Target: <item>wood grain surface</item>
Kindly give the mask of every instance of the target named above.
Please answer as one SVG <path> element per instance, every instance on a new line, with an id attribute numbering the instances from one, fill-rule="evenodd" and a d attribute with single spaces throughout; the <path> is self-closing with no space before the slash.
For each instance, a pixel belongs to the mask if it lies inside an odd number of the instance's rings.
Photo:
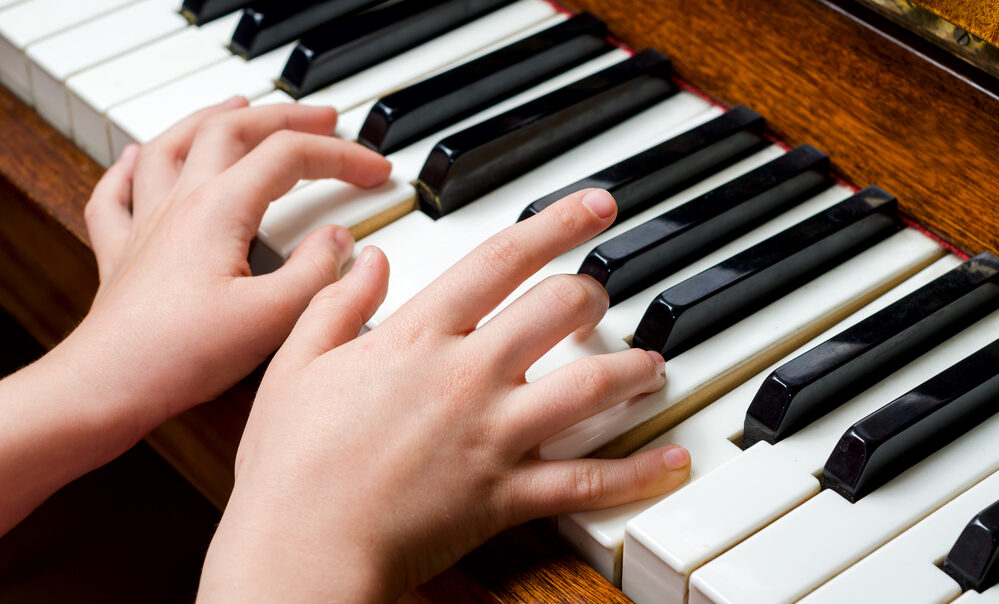
<path id="1" fill-rule="evenodd" d="M 611 31 L 637 49 L 652 47 L 667 53 L 678 75 L 727 104 L 746 104 L 765 117 L 774 133 L 791 145 L 810 142 L 829 154 L 838 172 L 857 185 L 879 184 L 899 197 L 902 211 L 966 252 L 999 251 L 999 151 L 999 99 L 908 47 L 883 36 L 818 0 L 685 0 L 636 2 L 632 0 L 566 0 L 573 9 L 590 11 L 607 21 Z"/>
<path id="2" fill-rule="evenodd" d="M 999 47 L 999 6 L 994 2 L 984 2 L 980 0 L 915 0 L 915 4 L 927 9 L 939 16 L 944 18 L 972 34 Z"/>

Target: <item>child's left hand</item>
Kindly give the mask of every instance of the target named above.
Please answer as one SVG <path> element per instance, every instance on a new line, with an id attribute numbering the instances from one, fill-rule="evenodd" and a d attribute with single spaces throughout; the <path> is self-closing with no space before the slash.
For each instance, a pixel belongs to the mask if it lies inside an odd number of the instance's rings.
<path id="1" fill-rule="evenodd" d="M 337 118 L 334 109 L 282 104 L 246 109 L 246 100 L 238 98 L 192 115 L 140 149 L 129 147 L 99 182 L 85 212 L 102 284 L 89 314 L 71 335 L 41 360 L 0 381 L 0 485 L 18 485 L 0 499 L 0 535 L 11 527 L 60 486 L 121 454 L 161 422 L 201 402 L 212 399 L 254 369 L 280 345 L 315 293 L 338 278 L 342 264 L 352 255 L 353 240 L 345 228 L 330 226 L 311 232 L 281 269 L 264 276 L 251 276 L 246 254 L 268 205 L 302 179 L 337 178 L 364 187 L 378 185 L 388 177 L 391 167 L 383 157 L 362 147 L 330 136 Z"/>
<path id="2" fill-rule="evenodd" d="M 276 105 L 245 109 L 245 100 L 239 98 L 190 116 L 141 149 L 129 148 L 99 183 L 85 213 L 100 271 L 101 285 L 91 311 L 72 339 L 100 339 L 113 387 L 142 403 L 134 412 L 144 431 L 188 407 L 215 397 L 257 366 L 280 345 L 314 294 L 338 278 L 342 264 L 351 257 L 354 241 L 346 229 L 331 225 L 317 229 L 306 238 L 283 267 L 269 275 L 251 277 L 246 255 L 268 205 L 302 179 L 337 178 L 366 188 L 385 181 L 391 168 L 385 158 L 360 146 L 330 136 L 336 122 L 335 110 L 301 105 Z"/>

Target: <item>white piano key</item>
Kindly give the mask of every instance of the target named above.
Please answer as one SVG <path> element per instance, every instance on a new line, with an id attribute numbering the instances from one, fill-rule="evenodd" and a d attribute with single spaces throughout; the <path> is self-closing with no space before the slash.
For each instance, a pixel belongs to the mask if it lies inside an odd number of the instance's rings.
<path id="1" fill-rule="evenodd" d="M 999 604 L 999 585 L 980 593 L 972 590 L 967 591 L 961 596 L 953 601 L 956 604 Z"/>
<path id="2" fill-rule="evenodd" d="M 502 41 L 511 41 L 536 30 L 540 24 L 549 25 L 558 14 L 553 5 L 543 0 L 520 0 L 473 21 L 437 38 L 315 92 L 300 99 L 302 103 L 333 106 L 341 111 L 347 111 L 366 101 L 383 96 L 444 67 L 466 59 L 478 51 Z"/>
<path id="3" fill-rule="evenodd" d="M 668 425 L 670 416 L 684 416 L 696 410 L 819 333 L 942 255 L 941 247 L 913 229 L 906 229 L 864 251 L 745 319 L 667 362 L 667 385 L 662 391 L 617 405 L 585 420 L 542 444 L 541 454 L 547 458 L 566 458 L 583 456 L 650 420 Z M 529 378 L 540 375 L 582 356 L 628 348 L 622 338 L 628 336 L 637 324 L 648 302 L 671 281 L 686 277 L 681 273 L 612 308 L 591 335 L 583 341 L 573 338 L 561 342 L 533 368 Z M 834 203 L 835 199 L 821 196 L 803 204 L 735 241 L 759 241 Z M 789 215 L 801 216 L 785 222 Z M 818 205 L 817 199 L 831 203 Z"/>
<path id="4" fill-rule="evenodd" d="M 125 146 L 134 142 L 147 143 L 181 119 L 196 111 L 221 102 L 235 95 L 240 95 L 252 99 L 262 96 L 274 90 L 274 79 L 293 48 L 291 43 L 248 61 L 234 56 L 149 91 L 114 107 L 107 114 L 111 131 L 112 155 L 117 158 Z"/>
<path id="5" fill-rule="evenodd" d="M 690 602 L 740 603 L 790 601 L 803 597 L 999 468 L 999 416 L 993 416 L 971 431 L 853 504 L 834 492 L 825 490 L 787 513 L 775 522 L 694 572 L 690 580 Z M 962 359 L 966 355 L 992 341 L 999 326 L 999 313 L 993 313 L 905 367 L 858 397 L 871 396 L 876 389 L 882 391 L 881 403 L 886 403 L 894 398 L 891 394 L 903 383 L 914 386 Z M 784 503 L 775 501 L 774 510 Z"/>
<path id="6" fill-rule="evenodd" d="M 668 593 L 676 584 L 686 586 L 686 577 L 698 564 L 696 558 L 701 555 L 698 550 L 693 557 L 674 550 L 663 557 L 671 560 L 670 565 L 657 557 L 646 559 L 641 556 L 649 551 L 633 539 L 624 547 L 627 523 L 635 517 L 636 529 L 644 538 L 659 526 L 684 528 L 674 523 L 664 524 L 660 520 L 671 516 L 666 506 L 656 506 L 675 493 L 613 508 L 565 515 L 558 519 L 559 532 L 569 540 L 584 559 L 615 584 L 622 585 L 629 597 L 642 601 L 643 594 Z M 933 264 L 745 382 L 651 442 L 641 449 L 646 450 L 670 444 L 680 444 L 690 452 L 692 462 L 690 479 L 683 489 L 687 488 L 742 452 L 729 438 L 741 432 L 746 410 L 760 385 L 773 369 L 929 282 L 957 265 L 960 261 L 949 255 Z M 680 543 L 695 543 L 705 549 L 710 541 L 685 535 Z M 638 551 L 637 557 L 626 556 L 622 567 L 622 546 L 629 551 Z M 667 541 L 660 537 L 658 549 Z"/>
<path id="7" fill-rule="evenodd" d="M 37 111 L 64 134 L 70 134 L 71 130 L 65 80 L 74 74 L 185 28 L 188 22 L 176 12 L 177 0 L 143 0 L 123 7 L 27 47 L 33 97 Z"/>
<path id="8" fill-rule="evenodd" d="M 959 585 L 936 565 L 938 561 L 944 559 L 967 524 L 975 515 L 999 499 L 999 474 L 993 474 L 882 547 L 832 579 L 802 600 L 802 604 L 826 604 L 900 601 L 913 604 L 947 602 L 961 595 L 962 591 Z"/>
<path id="9" fill-rule="evenodd" d="M 136 0 L 32 0 L 10 6 L 0 13 L 0 79 L 14 92 L 28 103 L 32 102 L 28 62 L 24 52 L 29 45 L 64 30 L 87 21 Z"/>
<path id="10" fill-rule="evenodd" d="M 147 142 L 186 115 L 237 94 L 256 99 L 274 91 L 274 81 L 278 78 L 295 43 L 291 43 L 248 61 L 234 57 L 172 82 L 116 107 L 110 111 L 112 155 L 118 156 L 125 146 L 133 142 Z M 397 82 L 418 80 L 428 72 L 454 62 L 484 46 L 536 25 L 538 21 L 553 17 L 556 9 L 542 0 L 522 0 L 516 3 L 362 72 L 329 88 L 339 92 L 345 85 L 354 94 L 351 100 L 366 94 L 365 99 L 377 97 L 397 87 Z M 316 94 L 302 100 L 307 104 L 325 105 L 329 94 Z M 340 102 L 342 95 L 337 92 L 333 106 L 341 111 L 351 108 L 354 101 Z"/>
<path id="11" fill-rule="evenodd" d="M 74 141 L 98 162 L 107 165 L 112 161 L 112 150 L 106 113 L 113 107 L 138 95 L 232 56 L 226 46 L 240 14 L 236 12 L 209 23 L 202 27 L 191 26 L 126 54 L 76 74 L 66 81 L 70 97 L 70 114 Z"/>
<path id="12" fill-rule="evenodd" d="M 379 246 L 396 266 L 396 278 L 385 302 L 371 321 L 376 325 L 459 259 L 492 234 L 515 223 L 523 208 L 535 199 L 634 154 L 636 150 L 649 147 L 719 115 L 722 111 L 692 94 L 682 92 L 646 110 L 471 203 L 435 221 L 420 211 L 412 213 L 372 235 L 364 244 Z M 413 246 L 414 236 L 420 242 L 418 249 Z"/>
<path id="13" fill-rule="evenodd" d="M 377 215 L 376 211 L 387 203 L 373 203 L 369 196 L 363 195 L 350 203 L 351 192 L 358 189 L 339 181 L 326 180 L 310 183 L 296 196 L 297 202 L 272 204 L 265 215 L 261 227 L 263 237 L 275 251 L 286 257 L 303 238 L 317 226 L 333 223 L 351 228 L 358 224 L 341 222 L 347 213 L 354 219 L 372 220 Z M 415 190 L 410 183 L 415 179 L 434 144 L 443 137 L 548 93 L 627 58 L 628 54 L 621 50 L 614 50 L 584 63 L 526 91 L 512 97 L 387 156 L 393 166 L 393 182 L 396 188 L 379 189 L 378 197 L 392 201 L 395 208 L 403 200 L 415 201 Z M 356 124 L 359 117 L 348 110 L 350 124 Z"/>
<path id="14" fill-rule="evenodd" d="M 20 3 L 26 2 L 31 0 L 0 0 L 0 9 L 4 9 L 10 6 Z"/>

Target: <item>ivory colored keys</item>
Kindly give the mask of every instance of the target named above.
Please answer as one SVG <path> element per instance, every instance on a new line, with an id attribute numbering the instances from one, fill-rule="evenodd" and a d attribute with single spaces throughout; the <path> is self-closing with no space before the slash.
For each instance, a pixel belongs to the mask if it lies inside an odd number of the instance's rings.
<path id="1" fill-rule="evenodd" d="M 908 604 L 933 604 L 952 601 L 962 594 L 962 587 L 939 566 L 941 560 L 945 558 L 970 519 L 999 499 L 999 474 L 994 473 L 877 550 L 850 567 L 805 597 L 801 604 L 839 604 L 843 602 L 904 602 Z M 972 599 L 980 600 L 980 594 L 972 591 L 977 597 Z"/>
<path id="2" fill-rule="evenodd" d="M 71 137 L 71 127 L 65 82 L 72 75 L 183 29 L 189 24 L 176 11 L 176 0 L 141 0 L 100 16 L 29 46 L 26 52 L 29 62 L 31 88 L 36 110 L 62 133 Z"/>
<path id="3" fill-rule="evenodd" d="M 661 399 L 697 397 L 711 402 L 705 408 L 677 425 L 648 444 L 645 449 L 675 443 L 688 447 L 693 460 L 690 484 L 664 498 L 658 498 L 606 510 L 572 514 L 559 518 L 559 530 L 587 561 L 611 580 L 621 583 L 622 547 L 637 553 L 639 559 L 624 557 L 625 587 L 633 593 L 659 594 L 659 599 L 675 593 L 682 600 L 688 573 L 724 549 L 730 527 L 719 523 L 717 507 L 729 504 L 732 498 L 715 495 L 691 498 L 689 505 L 681 501 L 687 492 L 711 487 L 698 487 L 696 483 L 706 479 L 727 490 L 727 476 L 713 478 L 719 466 L 738 456 L 757 452 L 743 452 L 732 439 L 738 435 L 749 403 L 768 371 L 744 381 L 740 379 L 737 387 L 716 400 L 710 391 L 712 382 L 719 379 L 700 366 L 714 355 L 714 363 L 727 364 L 734 362 L 720 354 L 742 347 L 742 355 L 760 354 L 733 335 L 761 333 L 781 323 L 767 325 L 766 318 L 751 318 L 743 322 L 752 328 L 736 332 L 723 340 L 716 338 L 726 347 L 702 345 L 706 351 L 690 363 L 678 366 L 684 355 L 667 363 L 676 369 L 669 372 L 666 391 L 652 396 Z M 915 275 L 793 352 L 786 358 L 792 358 L 931 281 L 958 263 L 955 258 L 944 258 Z M 642 562 L 641 553 L 647 550 L 625 543 L 625 525 L 633 518 L 637 524 L 636 535 L 650 534 L 663 550 L 662 559 L 652 556 L 653 565 Z M 843 281 L 831 280 L 815 291 L 813 300 L 823 300 L 861 272 L 845 271 Z M 778 316 L 788 320 L 811 305 L 786 306 Z M 688 524 L 663 521 L 676 515 L 697 520 L 704 509 L 703 521 Z M 906 232 L 916 246 L 929 243 L 917 233 Z M 815 479 L 808 479 L 806 487 L 816 489 Z M 815 465 L 821 464 L 824 451 L 817 456 Z M 629 413 L 628 406 L 622 406 L 618 413 Z M 831 441 L 841 430 L 832 430 Z M 708 394 L 700 394 L 701 389 L 709 389 Z M 748 357 L 737 362 L 747 363 Z"/>
<path id="4" fill-rule="evenodd" d="M 512 0 L 402 0 L 363 13 L 341 18 L 319 27 L 302 37 L 291 54 L 280 77 L 279 85 L 297 98 L 372 66 L 388 58 L 436 37 L 458 26 L 485 15 L 506 4 Z"/>
<path id="5" fill-rule="evenodd" d="M 847 567 L 879 547 L 999 468 L 999 416 L 994 416 L 853 504 L 832 490 L 824 490 L 807 501 L 775 500 L 766 507 L 779 519 L 693 573 L 690 582 L 690 602 L 772 602 L 803 597 Z M 989 341 L 999 326 L 999 313 L 993 313 L 865 392 L 854 401 L 877 396 L 882 402 L 903 393 L 922 380 L 945 369 Z M 776 450 L 793 439 L 788 439 L 774 446 Z"/>
<path id="6" fill-rule="evenodd" d="M 7 7 L 0 12 L 0 81 L 26 102 L 32 105 L 32 100 L 28 62 L 25 51 L 29 45 L 59 32 L 80 24 L 135 1 L 134 0 L 28 0 Z"/>
<path id="7" fill-rule="evenodd" d="M 111 109 L 108 115 L 111 124 L 112 154 L 117 154 L 130 142 L 147 142 L 182 117 L 196 110 L 221 101 L 237 93 L 254 100 L 274 93 L 277 101 L 294 102 L 288 95 L 275 93 L 274 80 L 280 76 L 294 44 L 288 44 L 249 60 L 233 57 L 146 92 Z M 503 41 L 554 17 L 555 9 L 541 0 L 521 0 L 448 32 L 438 38 L 347 78 L 303 99 L 307 104 L 332 105 L 342 113 L 357 105 L 386 93 L 445 65 L 461 59 L 489 45 Z"/>
<path id="8" fill-rule="evenodd" d="M 986 253 L 977 256 L 901 303 L 841 334 L 779 368 L 768 378 L 747 412 L 744 439 L 746 447 L 761 439 L 774 443 L 821 414 L 846 400 L 992 310 L 999 306 L 999 259 Z"/>

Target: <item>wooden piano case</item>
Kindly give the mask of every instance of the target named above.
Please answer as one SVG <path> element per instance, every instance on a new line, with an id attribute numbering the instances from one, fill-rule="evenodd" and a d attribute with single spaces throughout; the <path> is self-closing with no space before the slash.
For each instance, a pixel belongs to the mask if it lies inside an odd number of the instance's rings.
<path id="1" fill-rule="evenodd" d="M 607 21 L 612 32 L 634 48 L 654 47 L 669 54 L 681 78 L 727 104 L 746 104 L 765 116 L 774 134 L 789 144 L 811 143 L 829 153 L 839 174 L 857 185 L 877 183 L 900 197 L 902 211 L 923 227 L 964 252 L 999 251 L 999 102 L 998 83 L 850 0 L 566 0 L 571 9 L 590 11 Z M 43 344 L 51 348 L 85 313 L 97 284 L 96 267 L 89 250 L 81 211 L 102 169 L 4 89 L 0 88 L 0 303 Z M 549 524 L 543 522 L 500 535 L 441 576 L 404 597 L 408 601 L 623 601 L 623 595 L 557 544 Z M 255 387 L 253 375 L 219 398 L 165 424 L 148 437 L 149 442 L 213 503 L 222 508 L 231 489 L 233 456 Z"/>

